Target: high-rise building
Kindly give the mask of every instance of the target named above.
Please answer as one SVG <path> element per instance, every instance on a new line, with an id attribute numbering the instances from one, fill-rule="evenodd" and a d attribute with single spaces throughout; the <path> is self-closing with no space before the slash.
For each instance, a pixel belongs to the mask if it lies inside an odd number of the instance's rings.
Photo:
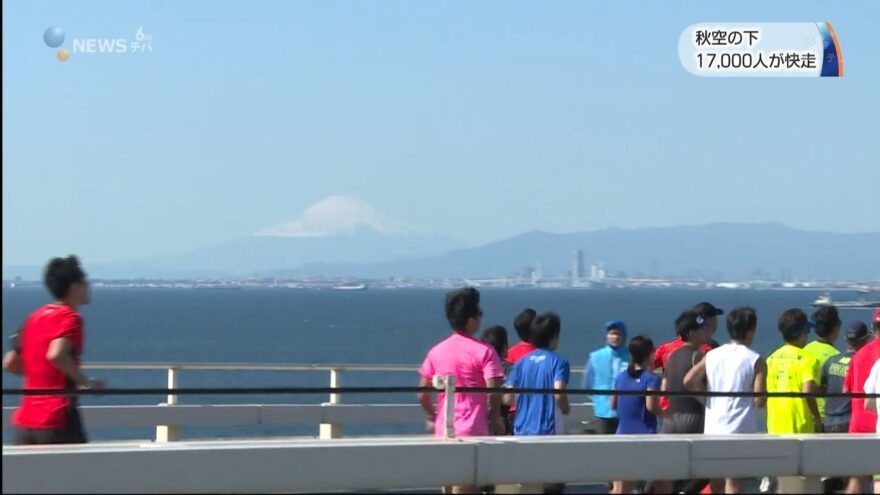
<path id="1" fill-rule="evenodd" d="M 582 250 L 574 250 L 573 265 L 571 272 L 571 277 L 574 279 L 580 279 L 584 278 L 586 274 L 585 271 L 584 259 Z"/>
<path id="2" fill-rule="evenodd" d="M 536 262 L 533 270 L 531 275 L 532 283 L 536 284 L 543 278 L 543 274 L 540 262 Z"/>

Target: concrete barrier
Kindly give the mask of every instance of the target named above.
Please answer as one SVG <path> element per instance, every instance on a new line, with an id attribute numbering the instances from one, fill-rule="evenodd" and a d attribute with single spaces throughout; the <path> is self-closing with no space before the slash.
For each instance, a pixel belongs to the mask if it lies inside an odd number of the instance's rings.
<path id="1" fill-rule="evenodd" d="M 476 485 L 554 482 L 582 483 L 617 479 L 630 480 L 728 476 L 779 476 L 802 477 L 814 485 L 820 475 L 866 475 L 880 472 L 880 436 L 826 435 L 779 437 L 764 435 L 717 437 L 697 435 L 608 436 L 600 435 L 569 435 L 552 437 L 490 437 L 450 440 L 428 438 L 391 438 L 320 440 L 219 441 L 132 444 L 122 445 L 96 444 L 76 446 L 3 447 L 3 492 L 32 493 L 98 493 L 297 492 L 410 488 L 456 484 Z"/>

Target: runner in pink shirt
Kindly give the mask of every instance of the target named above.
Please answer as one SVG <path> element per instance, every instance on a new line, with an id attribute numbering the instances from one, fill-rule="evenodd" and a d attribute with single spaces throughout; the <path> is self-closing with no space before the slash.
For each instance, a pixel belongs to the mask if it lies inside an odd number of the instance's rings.
<path id="1" fill-rule="evenodd" d="M 456 387 L 501 387 L 504 373 L 500 358 L 494 348 L 472 337 L 480 328 L 482 313 L 479 305 L 480 295 L 476 289 L 464 288 L 447 294 L 445 306 L 447 318 L 453 330 L 453 334 L 430 349 L 419 371 L 421 377 L 420 386 L 430 386 L 435 375 L 454 375 Z M 483 436 L 491 434 L 504 434 L 504 424 L 500 414 L 501 396 L 493 393 L 490 399 L 487 394 L 464 393 L 455 395 L 454 431 L 456 436 Z M 445 429 L 445 418 L 443 412 L 444 394 L 438 394 L 437 409 L 433 404 L 430 393 L 420 393 L 419 398 L 422 407 L 433 421 L 436 436 L 443 436 Z"/>

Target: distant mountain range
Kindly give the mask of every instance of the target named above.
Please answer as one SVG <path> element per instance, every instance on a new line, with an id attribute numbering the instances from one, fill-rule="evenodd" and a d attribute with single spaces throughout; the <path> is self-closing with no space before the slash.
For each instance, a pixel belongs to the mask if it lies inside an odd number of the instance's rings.
<path id="1" fill-rule="evenodd" d="M 87 267 L 93 278 L 175 278 L 233 276 L 346 277 L 383 278 L 395 276 L 426 277 L 495 277 L 521 273 L 529 266 L 540 266 L 545 276 L 566 276 L 572 267 L 575 250 L 582 250 L 586 264 L 601 263 L 611 274 L 623 272 L 629 276 L 689 276 L 714 280 L 786 277 L 863 280 L 880 279 L 880 233 L 842 234 L 796 230 L 776 223 L 758 224 L 721 223 L 699 226 L 634 229 L 612 228 L 588 232 L 560 234 L 534 231 L 474 248 L 457 248 L 454 241 L 399 234 L 384 234 L 362 224 L 347 232 L 323 236 L 301 237 L 251 236 L 177 256 L 156 258 L 130 263 L 117 263 Z M 20 276 L 30 280 L 39 276 L 39 267 L 3 267 L 3 279 Z"/>
<path id="2" fill-rule="evenodd" d="M 440 277 L 495 277 L 521 273 L 529 266 L 540 266 L 545 276 L 566 276 L 572 268 L 575 250 L 582 250 L 586 264 L 601 263 L 611 274 L 624 272 L 627 276 L 680 277 L 687 276 L 712 280 L 803 277 L 837 280 L 874 280 L 880 278 L 880 233 L 848 234 L 813 232 L 789 228 L 777 223 L 757 224 L 718 223 L 708 225 L 661 228 L 627 229 L 612 228 L 588 232 L 561 234 L 533 231 L 475 248 L 453 250 L 437 256 L 372 264 L 340 264 L 318 263 L 286 271 L 287 275 L 357 276 L 375 278 L 391 276 Z"/>

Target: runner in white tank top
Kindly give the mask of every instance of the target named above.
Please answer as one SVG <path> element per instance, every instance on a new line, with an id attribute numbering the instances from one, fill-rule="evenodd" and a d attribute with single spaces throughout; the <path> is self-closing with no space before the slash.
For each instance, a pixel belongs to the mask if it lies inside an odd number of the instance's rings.
<path id="1" fill-rule="evenodd" d="M 695 391 L 730 392 L 751 392 L 762 393 L 766 391 L 766 379 L 767 369 L 765 360 L 749 347 L 753 340 L 757 325 L 757 318 L 754 308 L 740 307 L 732 310 L 727 317 L 727 328 L 732 340 L 729 343 L 708 352 L 705 358 L 693 367 L 684 378 L 685 387 Z M 704 434 L 732 434 L 755 433 L 757 428 L 755 408 L 765 406 L 766 397 L 707 397 L 704 427 Z M 725 478 L 724 493 L 741 493 L 746 491 L 746 479 Z"/>
<path id="2" fill-rule="evenodd" d="M 736 343 L 728 343 L 710 351 L 706 356 L 706 368 L 707 390 L 714 392 L 752 392 L 755 374 L 755 364 L 760 357 L 759 354 L 742 344 Z M 704 434 L 755 433 L 757 428 L 754 401 L 749 397 L 707 397 L 706 404 Z"/>

